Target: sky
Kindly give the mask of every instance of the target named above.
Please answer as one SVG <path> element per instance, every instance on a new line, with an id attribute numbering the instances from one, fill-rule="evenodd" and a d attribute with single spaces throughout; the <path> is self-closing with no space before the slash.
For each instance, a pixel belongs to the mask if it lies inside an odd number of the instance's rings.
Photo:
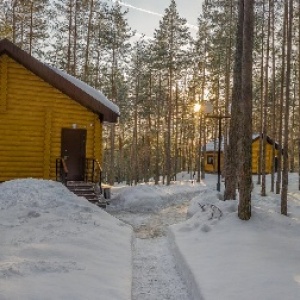
<path id="1" fill-rule="evenodd" d="M 171 0 L 122 0 L 124 1 L 119 1 L 121 5 L 129 10 L 127 17 L 128 17 L 129 26 L 134 30 L 137 30 L 137 33 L 152 37 L 155 29 L 159 27 L 159 21 L 161 20 L 165 10 L 170 4 Z M 177 8 L 179 13 L 181 17 L 185 18 L 190 26 L 190 30 L 192 34 L 196 33 L 197 18 L 198 18 L 201 12 L 202 0 L 176 0 Z M 114 2 L 116 0 L 110 0 Z"/>
<path id="2" fill-rule="evenodd" d="M 0 299 L 27 300 L 39 299 L 48 300 L 58 299 L 87 300 L 163 300 L 167 299 L 228 300 L 299 300 L 300 290 L 300 198 L 297 173 L 289 174 L 288 217 L 280 215 L 280 195 L 269 192 L 265 198 L 260 195 L 261 186 L 255 184 L 252 194 L 252 218 L 248 221 L 242 221 L 237 217 L 238 200 L 221 201 L 216 189 L 217 175 L 208 173 L 200 184 L 192 181 L 192 174 L 182 173 L 177 176 L 178 181 L 169 186 L 142 184 L 135 186 L 115 185 L 112 189 L 112 200 L 106 211 L 73 194 L 60 183 L 46 180 L 26 179 L 8 181 L 0 184 Z M 270 174 L 267 178 L 268 191 L 270 186 Z"/>

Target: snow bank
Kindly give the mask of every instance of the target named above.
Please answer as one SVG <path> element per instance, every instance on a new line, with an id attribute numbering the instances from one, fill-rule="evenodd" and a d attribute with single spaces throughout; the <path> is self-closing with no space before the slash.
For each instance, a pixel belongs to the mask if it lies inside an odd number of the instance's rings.
<path id="1" fill-rule="evenodd" d="M 271 194 L 267 197 L 260 197 L 257 187 L 253 193 L 252 210 L 252 217 L 250 221 L 241 221 L 237 216 L 237 201 L 219 201 L 217 193 L 208 189 L 192 200 L 190 211 L 191 218 L 185 222 L 170 227 L 169 237 L 174 245 L 174 251 L 183 275 L 194 292 L 195 298 L 202 296 L 204 300 L 219 299 L 228 300 L 253 299 L 264 300 L 268 299 L 277 300 L 297 300 L 300 296 L 300 214 L 296 213 L 300 209 L 299 193 L 295 194 L 289 202 L 290 217 L 284 217 L 278 213 L 280 202 L 276 195 Z"/>
<path id="2" fill-rule="evenodd" d="M 185 200 L 189 200 L 198 195 L 200 191 L 203 187 L 199 184 L 194 184 L 190 182 L 184 182 L 178 183 L 169 186 L 151 185 L 142 185 L 120 189 L 119 193 L 116 188 L 112 190 L 114 195 L 109 208 L 108 206 L 108 211 L 116 211 L 141 212 L 157 212 L 163 208 L 171 204 L 181 203 Z"/>
<path id="3" fill-rule="evenodd" d="M 0 260 L 0 299 L 41 299 L 45 300 L 50 299 L 131 299 L 132 264 L 131 249 L 132 229 L 96 206 L 70 192 L 60 183 L 42 180 L 27 179 L 23 180 L 16 180 L 0 184 L 0 245 L 1 249 Z"/>
<path id="4" fill-rule="evenodd" d="M 175 241 L 175 238 L 174 233 L 171 229 L 167 231 L 167 236 L 170 247 L 176 261 L 176 268 L 181 278 L 185 284 L 189 292 L 191 299 L 196 300 L 204 300 L 204 299 L 201 293 L 201 289 L 199 284 L 200 283 L 196 281 L 194 273 L 191 270 L 186 259 L 183 255 Z"/>

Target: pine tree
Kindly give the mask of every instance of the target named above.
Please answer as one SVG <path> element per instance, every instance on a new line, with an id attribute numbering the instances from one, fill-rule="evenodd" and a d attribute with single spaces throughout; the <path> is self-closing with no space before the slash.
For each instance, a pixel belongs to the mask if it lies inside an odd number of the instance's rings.
<path id="1" fill-rule="evenodd" d="M 238 149 L 238 153 L 240 158 L 239 173 L 239 198 L 238 215 L 241 220 L 249 220 L 251 216 L 251 199 L 252 177 L 251 158 L 252 136 L 252 63 L 253 39 L 254 17 L 254 0 L 240 0 L 239 9 L 243 8 L 243 44 L 242 67 L 242 90 L 240 106 L 241 115 L 240 122 L 240 141 Z"/>
<path id="2" fill-rule="evenodd" d="M 231 107 L 231 120 L 229 132 L 229 143 L 226 152 L 225 165 L 226 169 L 225 176 L 225 186 L 224 199 L 227 200 L 231 199 L 235 200 L 236 198 L 237 177 L 238 171 L 238 162 L 236 158 L 238 155 L 238 150 L 239 130 L 238 130 L 240 122 L 240 109 L 239 102 L 241 98 L 242 94 L 242 69 L 243 47 L 243 31 L 244 17 L 243 2 L 239 0 L 238 14 L 238 18 L 236 36 L 236 44 L 235 61 L 233 77 L 233 87 Z"/>
<path id="3" fill-rule="evenodd" d="M 9 2 L 4 0 L 0 0 L 0 7 L 2 7 L 2 9 L 0 12 L 0 39 L 5 38 L 11 39 L 13 30 L 11 19 L 12 17 L 12 12 L 11 7 Z"/>
<path id="4" fill-rule="evenodd" d="M 120 104 L 118 100 L 119 96 L 119 88 L 118 84 L 122 82 L 122 69 L 125 67 L 126 59 L 130 51 L 130 45 L 129 40 L 133 34 L 127 23 L 126 17 L 127 11 L 123 12 L 118 2 L 111 8 L 111 10 L 108 14 L 108 19 L 110 27 L 106 37 L 106 49 L 107 53 L 106 60 L 107 58 L 106 65 L 107 82 L 106 91 L 110 99 L 118 104 Z M 110 141 L 109 176 L 108 180 L 110 184 L 113 184 L 115 177 L 115 125 L 111 125 L 110 132 Z"/>
<path id="5" fill-rule="evenodd" d="M 284 138 L 283 167 L 282 182 L 281 205 L 281 212 L 283 215 L 287 215 L 287 203 L 288 181 L 288 174 L 289 170 L 288 157 L 288 152 L 289 130 L 289 115 L 290 93 L 291 67 L 292 38 L 293 28 L 292 30 L 293 22 L 293 2 L 294 1 L 290 0 L 286 9 L 288 13 L 287 16 L 288 24 L 287 29 L 287 60 L 286 83 L 286 96 L 285 100 L 284 121 Z"/>
<path id="6" fill-rule="evenodd" d="M 167 77 L 168 87 L 167 119 L 166 138 L 166 149 L 165 153 L 166 165 L 167 183 L 169 186 L 173 172 L 171 165 L 172 163 L 172 155 L 173 149 L 171 139 L 173 132 L 172 128 L 173 124 L 172 118 L 174 113 L 174 90 L 176 85 L 175 82 L 177 76 L 187 63 L 187 51 L 183 49 L 188 45 L 190 39 L 190 35 L 188 31 L 188 27 L 186 25 L 186 20 L 180 17 L 178 13 L 175 1 L 171 0 L 170 6 L 165 11 L 163 18 L 160 22 L 159 28 L 155 30 L 154 38 L 155 38 L 153 50 L 154 50 L 156 58 L 156 64 L 155 68 L 164 70 Z"/>
<path id="7" fill-rule="evenodd" d="M 32 55 L 34 54 L 39 57 L 43 57 L 44 55 L 43 51 L 40 50 L 46 38 L 48 38 L 48 34 L 47 30 L 48 26 L 47 19 L 48 21 L 47 9 L 49 4 L 49 0 L 32 0 L 28 1 L 20 0 L 16 0 L 12 3 L 13 15 L 13 39 L 15 43 L 30 54 Z"/>

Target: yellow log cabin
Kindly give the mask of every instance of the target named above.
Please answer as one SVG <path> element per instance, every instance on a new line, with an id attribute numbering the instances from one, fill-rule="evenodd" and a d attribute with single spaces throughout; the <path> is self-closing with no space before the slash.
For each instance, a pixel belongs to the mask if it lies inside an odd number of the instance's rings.
<path id="1" fill-rule="evenodd" d="M 218 170 L 218 140 L 210 142 L 206 146 L 204 161 L 205 171 L 209 173 L 216 173 Z M 253 134 L 252 139 L 252 174 L 258 174 L 259 172 L 260 143 L 262 142 L 262 135 L 258 134 Z M 273 148 L 274 142 L 268 135 L 266 141 L 266 162 L 265 173 L 267 174 L 271 173 L 273 164 L 272 155 Z M 223 151 L 225 145 L 221 142 L 221 150 L 220 154 L 221 164 L 221 171 L 223 170 L 224 158 Z M 278 145 L 275 141 L 275 170 L 277 166 L 278 149 Z"/>
<path id="2" fill-rule="evenodd" d="M 81 181 L 86 180 L 87 176 L 91 176 L 90 170 L 101 163 L 102 155 L 102 122 L 116 123 L 119 115 L 119 108 L 105 97 L 102 93 L 73 77 L 59 70 L 42 63 L 19 48 L 9 41 L 5 39 L 0 41 L 0 182 L 18 178 L 30 177 L 56 180 L 61 179 L 60 169 L 68 168 L 68 180 Z"/>

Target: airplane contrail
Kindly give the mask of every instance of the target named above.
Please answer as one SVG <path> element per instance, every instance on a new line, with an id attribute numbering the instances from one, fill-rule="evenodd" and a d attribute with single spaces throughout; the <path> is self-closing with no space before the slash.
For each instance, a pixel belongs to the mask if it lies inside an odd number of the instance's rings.
<path id="1" fill-rule="evenodd" d="M 121 5 L 139 11 L 149 14 L 161 17 L 163 17 L 163 14 L 158 13 L 148 10 L 138 7 L 125 3 L 121 1 L 115 0 L 110 0 L 115 3 L 117 2 Z M 198 28 L 197 26 L 192 24 L 186 23 L 187 27 L 191 28 L 192 29 L 197 30 Z"/>
<path id="2" fill-rule="evenodd" d="M 157 16 L 161 17 L 164 15 L 151 11 L 141 8 L 125 3 L 121 1 L 115 0 L 110 0 L 113 2 L 118 2 L 120 5 L 130 8 L 146 13 Z"/>

